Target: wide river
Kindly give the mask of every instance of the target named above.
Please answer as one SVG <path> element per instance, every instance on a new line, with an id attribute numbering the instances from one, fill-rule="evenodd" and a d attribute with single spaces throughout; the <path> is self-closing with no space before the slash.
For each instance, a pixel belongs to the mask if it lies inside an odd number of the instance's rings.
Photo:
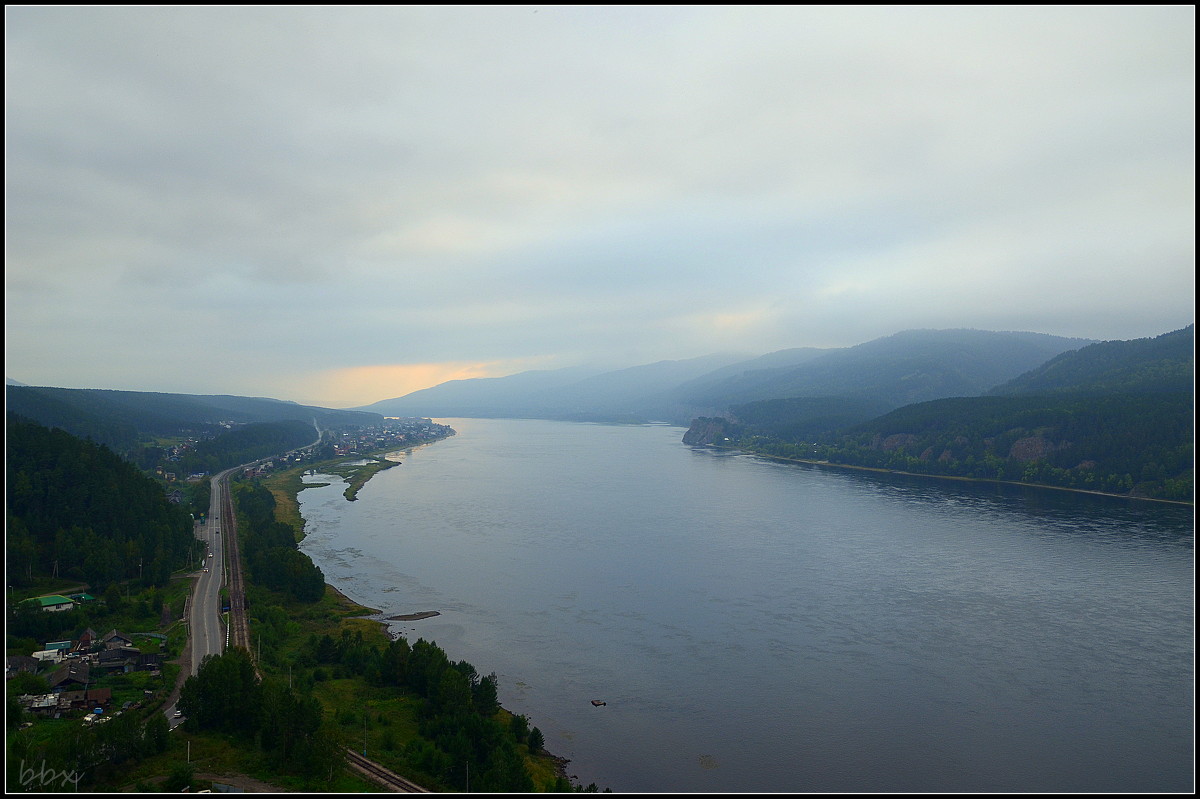
<path id="1" fill-rule="evenodd" d="M 1191 791 L 1194 786 L 1194 515 L 1193 508 L 1062 492 L 932 480 L 810 466 L 685 446 L 678 427 L 589 425 L 529 420 L 444 419 L 459 435 L 402 455 L 403 465 L 378 474 L 348 503 L 341 483 L 300 492 L 308 552 L 335 588 L 388 615 L 438 610 L 436 618 L 393 624 L 394 632 L 437 642 L 451 658 L 497 674 L 503 706 L 528 716 L 581 784 L 638 792 L 1024 792 Z"/>

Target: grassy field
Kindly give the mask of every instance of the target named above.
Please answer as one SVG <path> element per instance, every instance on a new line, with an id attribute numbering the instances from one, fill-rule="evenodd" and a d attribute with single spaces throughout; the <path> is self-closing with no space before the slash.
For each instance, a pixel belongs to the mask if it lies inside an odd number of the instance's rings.
<path id="1" fill-rule="evenodd" d="M 367 456 L 368 463 L 363 463 L 364 456 L 355 456 L 311 464 L 305 464 L 271 474 L 261 479 L 263 484 L 276 499 L 276 519 L 292 526 L 297 532 L 297 540 L 303 540 L 304 522 L 296 495 L 305 488 L 328 484 L 305 484 L 302 479 L 304 473 L 311 470 L 339 476 L 346 480 L 348 484 L 343 495 L 350 501 L 356 499 L 357 493 L 368 480 L 380 471 L 399 465 L 398 461 L 385 460 L 381 457 Z"/>

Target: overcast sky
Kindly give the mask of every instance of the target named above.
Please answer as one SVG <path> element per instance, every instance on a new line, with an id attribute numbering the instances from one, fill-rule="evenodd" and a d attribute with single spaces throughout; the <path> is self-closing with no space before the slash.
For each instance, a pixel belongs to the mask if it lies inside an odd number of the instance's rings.
<path id="1" fill-rule="evenodd" d="M 593 363 L 623 366 L 730 351 L 758 354 L 798 346 L 845 347 L 914 327 L 1026 330 L 1097 339 L 1140 339 L 1194 322 L 1195 7 L 357 7 L 9 7 L 5 8 L 6 376 L 33 385 L 275 397 L 336 408 L 367 404 L 451 379 Z"/>

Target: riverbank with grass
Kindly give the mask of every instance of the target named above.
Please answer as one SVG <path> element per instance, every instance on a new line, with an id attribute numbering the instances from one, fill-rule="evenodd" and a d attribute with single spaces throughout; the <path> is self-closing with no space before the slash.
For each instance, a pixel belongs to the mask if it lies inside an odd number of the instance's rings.
<path id="1" fill-rule="evenodd" d="M 446 656 L 433 644 L 394 639 L 380 610 L 359 605 L 327 583 L 325 597 L 309 606 L 254 588 L 250 596 L 252 636 L 263 643 L 259 663 L 264 675 L 274 675 L 308 690 L 322 705 L 325 718 L 342 744 L 433 791 L 459 791 L 465 787 L 447 759 L 445 730 L 434 732 L 449 722 L 430 720 L 429 711 L 447 702 L 441 689 L 426 695 L 412 687 L 413 679 L 397 681 L 387 674 L 389 662 L 425 659 L 431 647 L 435 661 Z M 275 518 L 295 529 L 297 542 L 304 537 L 304 522 L 297 497 L 300 491 L 318 484 L 303 482 L 305 473 L 336 475 L 347 482 L 346 499 L 352 502 L 358 490 L 380 471 L 399 465 L 413 448 L 390 449 L 304 464 L 258 478 L 276 499 Z M 534 720 L 514 715 L 498 705 L 483 717 L 506 741 L 498 741 L 529 777 L 530 791 L 597 791 L 596 786 L 574 786 L 565 772 L 566 761 L 543 750 Z M 484 678 L 469 663 L 449 664 L 468 677 L 463 687 L 474 695 L 494 682 L 494 675 Z M 469 785 L 484 790 L 484 769 L 477 775 L 473 765 Z M 422 735 L 423 726 L 434 738 Z"/>
<path id="2" fill-rule="evenodd" d="M 372 477 L 382 471 L 401 465 L 404 458 L 420 447 L 431 445 L 450 436 L 440 436 L 413 446 L 398 448 L 393 446 L 367 452 L 310 462 L 273 472 L 260 478 L 262 485 L 270 491 L 276 500 L 276 519 L 290 525 L 297 531 L 297 541 L 303 540 L 305 524 L 297 498 L 300 490 L 327 485 L 329 483 L 306 483 L 302 478 L 308 473 L 330 474 L 342 478 L 347 484 L 344 495 L 348 501 L 356 501 L 358 493 Z"/>

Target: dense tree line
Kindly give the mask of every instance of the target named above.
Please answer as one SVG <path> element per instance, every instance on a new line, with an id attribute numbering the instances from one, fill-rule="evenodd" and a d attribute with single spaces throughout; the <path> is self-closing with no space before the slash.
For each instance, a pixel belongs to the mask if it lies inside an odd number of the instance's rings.
<path id="1" fill-rule="evenodd" d="M 310 638 L 302 660 L 305 664 L 365 679 L 370 685 L 402 687 L 422 698 L 420 733 L 422 738 L 410 744 L 401 755 L 412 772 L 424 774 L 455 791 L 465 790 L 468 773 L 472 792 L 532 792 L 535 787 L 525 765 L 522 746 L 536 752 L 544 746 L 544 736 L 536 726 L 531 729 L 525 716 L 514 716 L 509 723 L 500 722 L 496 674 L 481 676 L 468 661 L 452 661 L 437 644 L 420 639 L 411 644 L 402 637 L 382 648 L 365 643 L 361 633 L 346 630 L 338 640 L 328 635 Z M 572 790 L 568 780 L 557 786 L 560 790 Z"/>
<path id="2" fill-rule="evenodd" d="M 149 585 L 164 585 L 174 570 L 186 564 L 194 545 L 191 514 L 166 500 L 161 485 L 105 447 L 58 430 L 8 418 L 6 447 L 8 579 L 17 587 L 51 575 L 88 583 L 97 593 L 116 581 L 136 578 Z"/>
<path id="3" fill-rule="evenodd" d="M 188 678 L 181 691 L 178 707 L 186 716 L 188 729 L 223 733 L 256 746 L 266 754 L 273 767 L 281 772 L 311 777 L 325 776 L 341 759 L 337 738 L 323 722 L 323 709 L 318 699 L 303 690 L 297 690 L 277 678 L 258 679 L 249 654 L 243 649 L 234 646 L 221 655 L 205 657 L 196 675 Z"/>
<path id="4" fill-rule="evenodd" d="M 810 441 L 763 435 L 745 427 L 737 429 L 736 445 L 766 454 L 928 474 L 1004 480 L 1177 500 L 1191 500 L 1194 488 L 1194 396 L 1189 393 L 1027 396 L 944 399 L 907 406 L 825 440 Z"/>
<path id="5" fill-rule="evenodd" d="M 987 393 L 995 395 L 1070 393 L 1186 393 L 1194 390 L 1194 347 L 1195 325 L 1155 337 L 1124 341 L 1109 341 L 1096 343 L 1051 359 L 1041 366 Z"/>
<path id="6" fill-rule="evenodd" d="M 239 515 L 244 523 L 238 525 L 243 557 L 253 582 L 274 591 L 280 591 L 302 602 L 317 602 L 324 594 L 325 586 L 323 574 L 306 554 L 298 550 L 295 530 L 291 525 L 275 520 L 275 497 L 258 482 L 237 484 L 235 494 Z"/>
<path id="7" fill-rule="evenodd" d="M 143 433 L 132 420 L 97 411 L 89 411 L 78 407 L 56 390 L 27 387 L 6 387 L 6 409 L 9 414 L 27 422 L 62 429 L 82 438 L 86 438 L 107 446 L 120 453 L 128 452 L 138 445 Z"/>
<path id="8" fill-rule="evenodd" d="M 338 640 L 328 635 L 311 638 L 298 663 L 321 674 L 330 669 L 365 680 L 373 686 L 393 686 L 409 690 L 421 699 L 419 738 L 408 745 L 400 755 L 410 772 L 454 790 L 470 789 L 476 792 L 532 792 L 535 787 L 525 765 L 522 746 L 537 751 L 544 745 L 544 735 L 522 715 L 500 722 L 496 675 L 481 677 L 467 661 L 452 662 L 438 646 L 422 639 L 411 645 L 401 638 L 382 648 L 366 644 L 360 632 L 345 631 Z M 311 694 L 312 680 L 284 681 L 269 677 L 259 681 L 248 653 L 235 647 L 222 655 L 206 657 L 197 675 L 187 678 L 178 705 L 191 729 L 223 733 L 259 747 L 280 771 L 313 777 L 325 775 L 339 759 L 338 732 L 324 719 L 321 703 Z M 571 791 L 569 780 L 554 787 Z"/>
<path id="9" fill-rule="evenodd" d="M 877 417 L 889 410 L 891 406 L 881 402 L 843 397 L 795 397 L 754 402 L 734 407 L 731 412 L 740 429 L 753 430 L 755 434 L 793 441 L 818 439 L 827 437 L 832 433 Z"/>

